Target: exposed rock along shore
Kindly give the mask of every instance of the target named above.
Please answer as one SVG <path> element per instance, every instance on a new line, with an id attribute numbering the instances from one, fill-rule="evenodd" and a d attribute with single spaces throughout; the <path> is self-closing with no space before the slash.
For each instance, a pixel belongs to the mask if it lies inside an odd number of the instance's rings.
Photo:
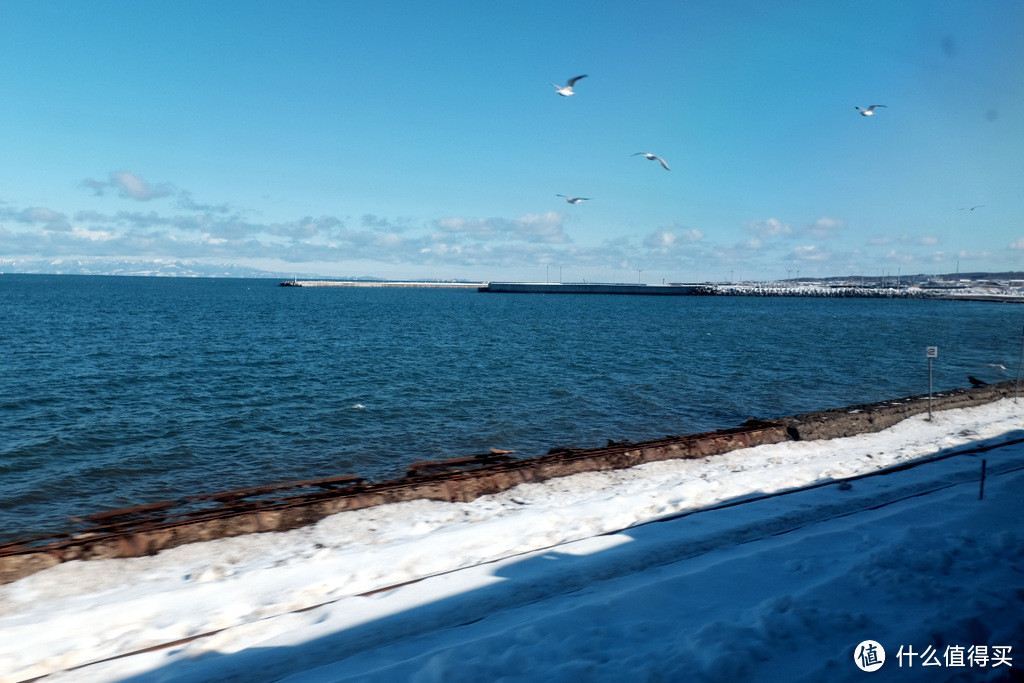
<path id="1" fill-rule="evenodd" d="M 750 419 L 740 427 L 634 443 L 609 443 L 606 447 L 586 449 L 557 449 L 538 457 L 513 459 L 503 452 L 448 461 L 412 464 L 405 478 L 381 482 L 365 482 L 357 477 L 341 477 L 273 485 L 200 497 L 220 502 L 218 506 L 201 510 L 177 509 L 183 501 L 170 501 L 96 515 L 93 526 L 46 537 L 0 544 L 0 583 L 7 583 L 65 561 L 141 556 L 184 544 L 258 532 L 288 530 L 312 524 L 334 513 L 417 499 L 463 502 L 509 489 L 521 483 L 534 482 L 590 471 L 622 469 L 645 463 L 680 458 L 704 458 L 742 448 L 787 441 L 832 439 L 880 431 L 919 413 L 977 406 L 1017 395 L 1016 382 L 1007 382 L 878 402 L 766 420 Z M 315 491 L 282 496 L 275 492 L 303 490 Z"/>
<path id="2" fill-rule="evenodd" d="M 1013 302 L 1024 303 L 1024 292 L 1018 290 L 994 288 L 935 288 L 909 287 L 882 287 L 786 285 L 755 283 L 756 284 L 716 285 L 704 285 L 695 287 L 694 295 L 722 296 L 793 297 L 842 298 L 886 298 Z"/>

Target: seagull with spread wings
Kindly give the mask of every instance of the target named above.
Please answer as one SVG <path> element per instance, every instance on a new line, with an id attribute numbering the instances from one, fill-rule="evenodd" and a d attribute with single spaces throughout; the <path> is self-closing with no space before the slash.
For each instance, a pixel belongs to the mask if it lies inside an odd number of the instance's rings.
<path id="1" fill-rule="evenodd" d="M 862 116 L 871 116 L 875 114 L 874 110 L 877 108 L 886 108 L 886 105 L 871 105 L 865 109 L 863 109 L 860 107 L 854 107 L 859 111 Z"/>
<path id="2" fill-rule="evenodd" d="M 643 155 L 646 159 L 659 162 L 665 170 L 671 170 L 665 160 L 651 153 L 645 152 L 639 152 L 632 155 L 634 156 L 639 155 Z"/>
<path id="3" fill-rule="evenodd" d="M 556 93 L 562 96 L 570 96 L 574 94 L 573 88 L 576 82 L 588 76 L 585 74 L 569 79 L 564 87 L 554 83 L 551 84 L 556 88 Z"/>
<path id="4" fill-rule="evenodd" d="M 574 204 L 578 204 L 584 201 L 590 200 L 589 198 L 583 197 L 570 197 L 562 194 L 558 194 L 555 196 L 563 197 L 567 203 Z"/>

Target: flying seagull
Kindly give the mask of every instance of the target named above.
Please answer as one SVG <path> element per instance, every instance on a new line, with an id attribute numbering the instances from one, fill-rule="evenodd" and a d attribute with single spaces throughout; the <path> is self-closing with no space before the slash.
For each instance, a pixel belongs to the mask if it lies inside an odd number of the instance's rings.
<path id="1" fill-rule="evenodd" d="M 665 170 L 671 170 L 665 160 L 651 153 L 643 152 L 633 153 L 633 156 L 639 155 L 643 155 L 646 159 L 654 161 L 658 161 Z"/>
<path id="2" fill-rule="evenodd" d="M 859 110 L 862 116 L 870 116 L 874 115 L 874 109 L 881 107 L 886 107 L 886 105 L 870 105 L 867 109 L 863 109 L 859 107 L 855 107 L 855 109 Z"/>
<path id="3" fill-rule="evenodd" d="M 976 209 L 977 208 L 981 208 L 985 206 L 986 205 L 976 205 L 978 206 L 960 208 L 959 210 L 968 210 L 972 211 Z"/>
<path id="4" fill-rule="evenodd" d="M 565 96 L 570 96 L 574 94 L 573 88 L 576 82 L 581 79 L 588 76 L 585 74 L 569 79 L 564 87 L 554 83 L 551 84 L 556 88 L 557 95 Z"/>
<path id="5" fill-rule="evenodd" d="M 578 204 L 584 201 L 589 200 L 589 198 L 581 197 L 570 197 L 562 194 L 558 194 L 555 196 L 563 197 L 567 203 L 574 204 Z"/>

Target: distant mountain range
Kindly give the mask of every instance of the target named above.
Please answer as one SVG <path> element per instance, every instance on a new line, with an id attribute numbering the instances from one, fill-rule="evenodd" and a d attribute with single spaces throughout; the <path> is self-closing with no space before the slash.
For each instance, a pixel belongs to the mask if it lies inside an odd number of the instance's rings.
<path id="1" fill-rule="evenodd" d="M 325 276 L 321 274 L 271 271 L 230 264 L 210 264 L 188 259 L 157 259 L 133 261 L 121 259 L 86 258 L 50 259 L 0 259 L 0 273 L 106 275 L 176 277 L 304 279 L 329 280 L 377 281 L 382 279 L 362 276 L 354 277 Z M 1024 272 L 971 272 L 962 273 L 902 275 L 899 279 L 904 283 L 922 282 L 930 279 L 975 281 L 980 280 L 1024 280 Z M 837 276 L 826 278 L 799 278 L 803 282 L 882 280 L 877 276 Z M 896 279 L 890 275 L 884 279 L 892 281 Z"/>
<path id="2" fill-rule="evenodd" d="M 134 261 L 93 258 L 51 259 L 0 259 L 0 273 L 104 275 L 178 277 L 243 278 L 291 278 L 297 274 L 293 272 L 277 272 L 230 264 L 210 264 L 193 260 L 159 259 Z M 300 275 L 304 277 L 317 277 L 310 275 Z"/>

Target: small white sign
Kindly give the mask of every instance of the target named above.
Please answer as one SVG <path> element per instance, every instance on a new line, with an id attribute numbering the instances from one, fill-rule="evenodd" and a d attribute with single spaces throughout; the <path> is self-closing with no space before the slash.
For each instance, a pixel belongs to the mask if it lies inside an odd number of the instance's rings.
<path id="1" fill-rule="evenodd" d="M 938 346 L 928 346 L 926 349 L 926 354 L 927 358 L 937 358 L 938 354 Z"/>

